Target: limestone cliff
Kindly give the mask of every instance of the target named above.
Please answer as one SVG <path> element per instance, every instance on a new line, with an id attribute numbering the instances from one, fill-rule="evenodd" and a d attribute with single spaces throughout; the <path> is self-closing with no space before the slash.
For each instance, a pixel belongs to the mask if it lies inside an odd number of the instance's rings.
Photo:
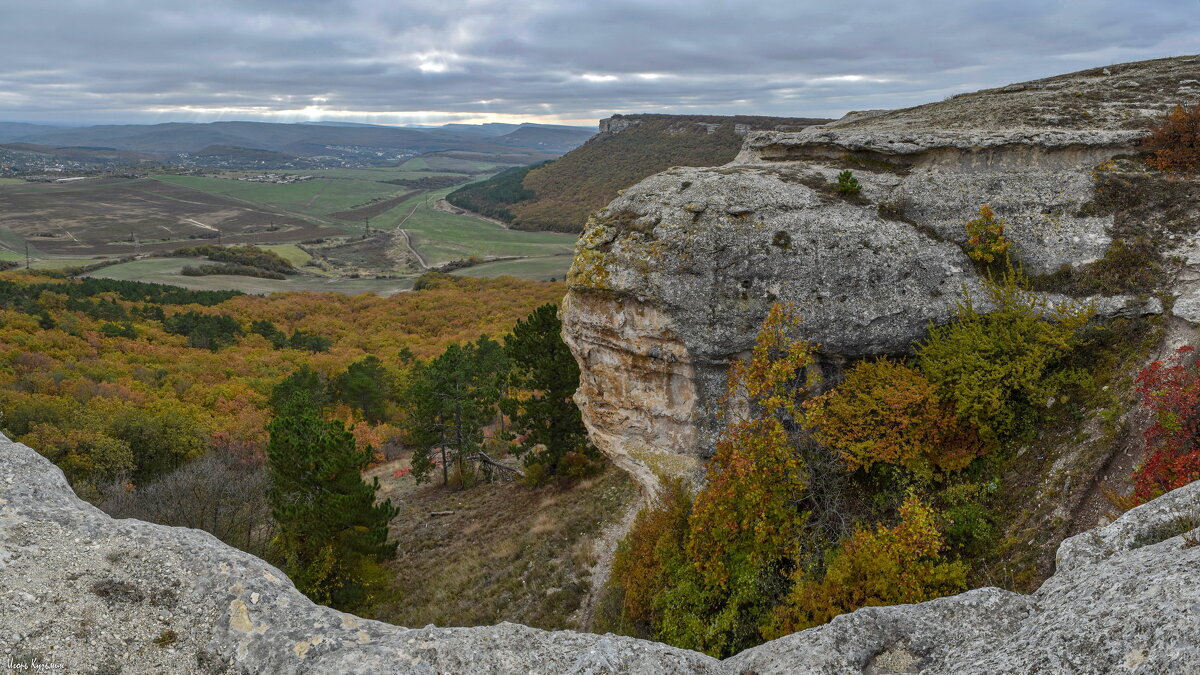
<path id="1" fill-rule="evenodd" d="M 1109 526 L 1071 538 L 1059 549 L 1059 572 L 1030 597 L 989 587 L 917 605 L 862 609 L 823 626 L 773 641 L 722 662 L 700 654 L 631 638 L 539 630 L 512 624 L 473 628 L 401 628 L 317 606 L 300 594 L 279 570 L 200 531 L 111 518 L 75 497 L 59 469 L 29 448 L 0 437 L 0 595 L 6 604 L 0 616 L 0 665 L 29 672 L 164 674 L 322 673 L 551 673 L 555 675 L 617 673 L 927 673 L 1067 672 L 1080 673 L 1182 673 L 1200 670 L 1200 530 L 1200 482 L 1131 511 Z"/>
<path id="2" fill-rule="evenodd" d="M 595 442 L 653 491 L 658 475 L 696 473 L 711 450 L 716 428 L 713 415 L 729 361 L 745 353 L 772 302 L 793 301 L 804 318 L 805 338 L 819 344 L 823 364 L 835 367 L 849 358 L 906 351 L 931 323 L 948 321 L 964 289 L 978 298 L 981 280 L 963 251 L 966 223 L 987 203 L 1007 222 L 1016 258 L 1031 275 L 1084 268 L 1105 256 L 1117 228 L 1152 227 L 1137 211 L 1099 199 L 1096 171 L 1122 171 L 1104 162 L 1134 152 L 1145 131 L 1179 101 L 1200 96 L 1200 57 L 1185 57 L 1119 65 L 968 94 L 912 109 L 851 114 L 836 122 L 795 132 L 750 132 L 736 160 L 717 168 L 674 168 L 639 182 L 591 218 L 580 239 L 563 309 L 564 335 L 584 373 L 577 398 Z M 1097 298 L 1101 312 L 1158 312 L 1161 305 L 1126 297 Z M 863 187 L 860 196 L 843 196 L 834 188 L 838 172 L 850 168 Z M 1196 291 L 1189 290 L 1178 304 L 1192 308 Z M 1130 175 L 1143 173 L 1139 164 L 1128 162 Z"/>

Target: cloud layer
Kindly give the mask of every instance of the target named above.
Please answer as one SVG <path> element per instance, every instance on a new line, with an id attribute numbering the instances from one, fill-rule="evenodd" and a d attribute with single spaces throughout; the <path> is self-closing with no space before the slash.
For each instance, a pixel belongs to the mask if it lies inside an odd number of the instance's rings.
<path id="1" fill-rule="evenodd" d="M 836 116 L 852 109 L 900 107 L 940 99 L 954 93 L 1118 62 L 1200 52 L 1200 4 L 1195 0 L 1051 0 L 882 2 L 665 0 L 633 2 L 624 0 L 206 0 L 202 2 L 123 0 L 1 0 L 0 120 L 79 122 L 333 119 L 381 123 L 437 123 L 449 121 L 531 121 L 585 123 L 619 112 L 651 112 Z"/>

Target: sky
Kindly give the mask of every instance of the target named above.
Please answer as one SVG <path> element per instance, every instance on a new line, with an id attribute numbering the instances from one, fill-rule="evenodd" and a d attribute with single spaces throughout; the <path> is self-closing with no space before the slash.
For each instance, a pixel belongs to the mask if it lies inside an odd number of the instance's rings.
<path id="1" fill-rule="evenodd" d="M 293 122 L 323 120 L 388 124 L 527 122 L 589 125 L 614 113 L 740 114 L 837 117 L 851 110 L 903 107 L 943 99 L 953 94 L 1115 63 L 1200 52 L 1200 0 L 907 0 L 626 1 L 622 0 L 0 0 L 0 120 L 42 123 L 138 123 L 233 120 Z"/>

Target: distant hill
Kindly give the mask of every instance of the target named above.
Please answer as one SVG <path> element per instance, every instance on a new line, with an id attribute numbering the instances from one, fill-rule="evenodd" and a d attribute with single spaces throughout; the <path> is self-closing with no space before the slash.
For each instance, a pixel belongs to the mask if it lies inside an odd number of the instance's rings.
<path id="1" fill-rule="evenodd" d="M 78 162 L 102 164 L 149 161 L 156 158 L 152 155 L 104 147 L 82 147 L 78 146 L 58 147 L 16 142 L 0 144 L 0 150 L 6 150 L 19 153 L 51 156 Z"/>
<path id="2" fill-rule="evenodd" d="M 556 127 L 532 125 L 523 125 L 518 128 L 494 139 L 499 144 L 566 152 L 577 147 L 588 140 L 594 135 L 591 130 L 575 127 Z"/>
<path id="3" fill-rule="evenodd" d="M 0 122 L 0 143 L 14 141 L 33 134 L 59 129 L 58 127 L 16 122 Z"/>
<path id="4" fill-rule="evenodd" d="M 600 121 L 600 133 L 584 144 L 550 162 L 507 170 L 487 180 L 465 186 L 446 197 L 454 205 L 511 223 L 515 228 L 575 232 L 580 231 L 589 213 L 602 207 L 617 195 L 617 191 L 672 166 L 716 166 L 732 160 L 740 148 L 743 136 L 751 130 L 768 129 L 794 130 L 830 121 L 822 119 L 746 116 L 648 115 L 620 115 Z M 532 136 L 522 135 L 522 142 L 532 142 Z M 498 139 L 519 134 L 519 130 Z"/>
<path id="5" fill-rule="evenodd" d="M 247 162 L 264 162 L 279 163 L 294 159 L 293 155 L 266 150 L 235 146 L 217 145 L 211 145 L 191 154 L 197 158 L 228 159 L 232 161 Z"/>
<path id="6" fill-rule="evenodd" d="M 413 129 L 374 125 L 338 123 L 290 124 L 236 121 L 205 123 L 168 123 L 152 125 L 105 125 L 75 128 L 6 124 L 0 126 L 0 141 L 16 141 L 54 147 L 101 147 L 164 156 L 199 152 L 213 146 L 248 148 L 302 156 L 335 155 L 369 149 L 417 154 L 446 150 L 498 153 L 511 153 L 518 148 L 542 154 L 564 152 L 587 140 L 591 131 L 576 128 L 529 125 L 499 129 L 487 128 L 469 129 L 470 125 L 454 125 L 450 128 Z"/>

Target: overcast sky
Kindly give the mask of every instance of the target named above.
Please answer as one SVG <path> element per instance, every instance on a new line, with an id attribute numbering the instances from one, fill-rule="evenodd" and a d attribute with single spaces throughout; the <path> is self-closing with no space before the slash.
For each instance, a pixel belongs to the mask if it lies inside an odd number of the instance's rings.
<path id="1" fill-rule="evenodd" d="M 0 0 L 0 120 L 42 122 L 138 122 L 231 120 L 299 121 L 320 119 L 394 124 L 492 121 L 588 124 L 614 113 L 647 112 L 837 116 L 854 109 L 890 108 L 940 100 L 951 94 L 1120 62 L 1200 52 L 1200 0 L 936 0 L 578 1 L 552 0 Z"/>

